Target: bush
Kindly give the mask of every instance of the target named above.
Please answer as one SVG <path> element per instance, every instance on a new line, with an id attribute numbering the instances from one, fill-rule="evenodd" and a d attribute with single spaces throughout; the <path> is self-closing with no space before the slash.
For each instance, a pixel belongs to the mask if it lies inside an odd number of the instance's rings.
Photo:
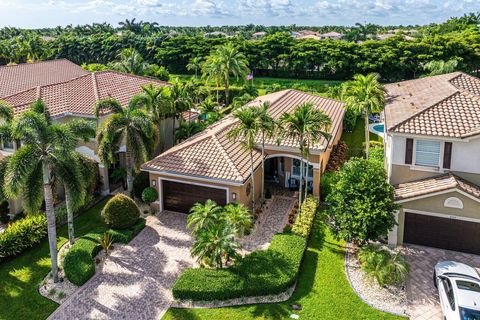
<path id="1" fill-rule="evenodd" d="M 305 238 L 308 238 L 312 227 L 317 209 L 318 204 L 316 199 L 312 197 L 308 197 L 303 203 L 300 211 L 297 215 L 294 225 L 292 227 L 292 233 Z"/>
<path id="2" fill-rule="evenodd" d="M 47 234 L 47 222 L 46 217 L 42 214 L 35 215 L 31 215 L 21 220 L 11 223 L 0 235 L 0 262 L 16 255 L 27 249 L 31 248 L 40 242 Z"/>
<path id="3" fill-rule="evenodd" d="M 6 200 L 0 203 L 0 222 L 5 224 L 9 222 L 10 220 L 9 211 L 9 204 Z"/>
<path id="4" fill-rule="evenodd" d="M 356 125 L 358 118 L 358 114 L 351 109 L 347 108 L 343 121 L 343 127 L 344 131 L 349 132 L 353 132 L 354 129 Z"/>
<path id="5" fill-rule="evenodd" d="M 273 237 L 270 247 L 266 250 L 256 251 L 237 261 L 236 265 L 223 269 L 189 268 L 176 281 L 173 288 L 173 295 L 176 299 L 202 301 L 222 300 L 246 297 L 279 294 L 290 288 L 295 282 L 297 278 L 306 243 L 305 239 L 296 235 L 278 234 Z"/>
<path id="6" fill-rule="evenodd" d="M 369 240 L 377 240 L 379 237 L 386 236 L 388 232 L 396 223 L 393 213 L 399 206 L 394 202 L 394 190 L 387 180 L 387 175 L 382 166 L 378 162 L 359 158 L 352 158 L 338 172 L 331 192 L 326 199 L 331 205 L 328 213 L 330 217 L 329 226 L 334 236 L 341 239 L 358 243 L 363 243 Z"/>
<path id="7" fill-rule="evenodd" d="M 66 204 L 64 203 L 55 208 L 55 215 L 56 225 L 59 226 L 65 224 L 67 221 L 67 211 Z"/>
<path id="8" fill-rule="evenodd" d="M 85 235 L 78 239 L 66 254 L 64 261 L 64 268 L 65 274 L 69 281 L 78 286 L 82 285 L 95 274 L 95 265 L 94 258 L 101 249 L 99 241 L 102 237 L 102 233 L 98 232 L 93 232 Z"/>
<path id="9" fill-rule="evenodd" d="M 148 76 L 153 77 L 163 81 L 168 81 L 170 76 L 169 72 L 163 66 L 159 66 L 154 64 L 149 64 L 145 70 L 144 76 Z"/>
<path id="10" fill-rule="evenodd" d="M 148 204 L 149 204 L 157 200 L 158 198 L 158 193 L 156 189 L 152 187 L 148 187 L 144 189 L 142 193 L 142 201 Z"/>
<path id="11" fill-rule="evenodd" d="M 149 187 L 149 173 L 144 171 L 140 171 L 139 173 L 135 175 L 133 182 L 133 190 L 132 190 L 134 198 L 141 199 L 142 197 L 142 193 L 145 188 Z"/>
<path id="12" fill-rule="evenodd" d="M 367 245 L 360 249 L 358 254 L 358 258 L 361 263 L 362 270 L 363 270 L 377 281 L 380 286 L 387 286 L 391 285 L 400 286 L 404 284 L 409 271 L 409 266 L 403 257 L 398 253 L 393 253 L 387 249 L 383 249 L 379 246 L 375 245 Z"/>
<path id="13" fill-rule="evenodd" d="M 332 188 L 332 186 L 335 182 L 336 176 L 336 172 L 325 172 L 321 175 L 320 186 L 321 199 L 324 201 L 331 192 Z"/>
<path id="14" fill-rule="evenodd" d="M 140 210 L 132 199 L 122 194 L 117 194 L 107 202 L 101 213 L 102 216 L 106 224 L 111 227 L 117 229 L 123 229 L 132 227 L 137 221 L 140 215 Z"/>
<path id="15" fill-rule="evenodd" d="M 369 150 L 369 160 L 378 162 L 379 163 L 382 165 L 384 164 L 384 150 L 383 146 L 374 145 L 374 147 L 371 147 Z"/>

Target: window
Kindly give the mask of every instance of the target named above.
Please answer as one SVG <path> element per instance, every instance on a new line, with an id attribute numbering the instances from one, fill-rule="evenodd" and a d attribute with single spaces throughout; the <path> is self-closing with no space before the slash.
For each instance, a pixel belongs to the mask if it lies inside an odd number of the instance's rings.
<path id="1" fill-rule="evenodd" d="M 455 303 L 454 294 L 451 282 L 450 281 L 448 278 L 445 278 L 442 282 L 449 304 L 452 310 L 455 310 Z"/>
<path id="2" fill-rule="evenodd" d="M 440 141 L 418 140 L 416 142 L 416 152 L 415 165 L 433 167 L 439 167 L 440 159 L 441 144 Z"/>
<path id="3" fill-rule="evenodd" d="M 11 140 L 3 139 L 2 142 L 2 149 L 14 149 L 14 147 L 13 140 Z"/>
<path id="4" fill-rule="evenodd" d="M 292 164 L 292 175 L 295 176 L 300 176 L 300 160 L 296 159 L 293 159 Z M 313 167 L 312 165 L 308 165 L 308 177 L 309 179 L 313 179 Z M 306 163 L 304 163 L 304 176 L 306 176 Z"/>

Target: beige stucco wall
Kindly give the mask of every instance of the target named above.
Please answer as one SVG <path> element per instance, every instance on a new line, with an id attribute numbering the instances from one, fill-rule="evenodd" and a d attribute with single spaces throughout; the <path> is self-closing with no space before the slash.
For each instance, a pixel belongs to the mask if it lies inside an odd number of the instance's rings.
<path id="1" fill-rule="evenodd" d="M 456 171 L 438 171 L 438 172 L 413 169 L 408 165 L 392 165 L 392 170 L 390 179 L 390 183 L 394 185 L 400 183 L 409 182 L 420 179 L 425 178 L 436 176 L 443 174 L 447 172 L 451 172 L 456 175 L 475 184 L 480 185 L 480 174 L 469 173 Z"/>
<path id="2" fill-rule="evenodd" d="M 403 241 L 405 212 L 409 212 L 409 210 L 415 210 L 434 213 L 443 214 L 451 216 L 468 217 L 466 218 L 480 219 L 480 203 L 456 191 L 453 191 L 448 193 L 402 203 L 402 208 L 399 213 L 398 218 L 397 241 L 398 245 L 403 243 Z M 444 206 L 444 201 L 450 197 L 455 197 L 459 199 L 463 202 L 463 209 L 452 208 Z"/>

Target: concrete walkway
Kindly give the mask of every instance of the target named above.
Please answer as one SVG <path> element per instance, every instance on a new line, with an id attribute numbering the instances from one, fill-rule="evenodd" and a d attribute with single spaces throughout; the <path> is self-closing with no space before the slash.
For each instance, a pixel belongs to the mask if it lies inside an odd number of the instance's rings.
<path id="1" fill-rule="evenodd" d="M 102 271 L 96 273 L 93 277 L 62 304 L 48 319 L 160 319 L 167 310 L 172 300 L 171 289 L 175 280 L 184 269 L 194 265 L 194 259 L 190 257 L 191 238 L 185 228 L 187 215 L 178 213 L 163 212 L 156 217 L 150 215 L 147 219 L 147 226 L 140 234 L 127 245 L 116 248 L 106 262 Z"/>

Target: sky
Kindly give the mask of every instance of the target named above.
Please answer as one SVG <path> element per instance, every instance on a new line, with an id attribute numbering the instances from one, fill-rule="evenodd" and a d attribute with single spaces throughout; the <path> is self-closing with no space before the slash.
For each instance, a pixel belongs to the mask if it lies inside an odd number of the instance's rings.
<path id="1" fill-rule="evenodd" d="M 139 20 L 154 21 L 161 25 L 182 26 L 259 24 L 270 25 L 352 25 L 357 22 L 366 22 L 384 25 L 411 24 L 427 24 L 433 22 L 441 22 L 453 16 L 460 16 L 467 12 L 480 12 L 480 0 L 474 0 L 308 0 L 140 0 L 0 0 L 0 27 L 5 26 L 31 28 L 86 24 L 96 22 L 108 22 L 115 26 L 121 21 L 135 17 Z"/>

